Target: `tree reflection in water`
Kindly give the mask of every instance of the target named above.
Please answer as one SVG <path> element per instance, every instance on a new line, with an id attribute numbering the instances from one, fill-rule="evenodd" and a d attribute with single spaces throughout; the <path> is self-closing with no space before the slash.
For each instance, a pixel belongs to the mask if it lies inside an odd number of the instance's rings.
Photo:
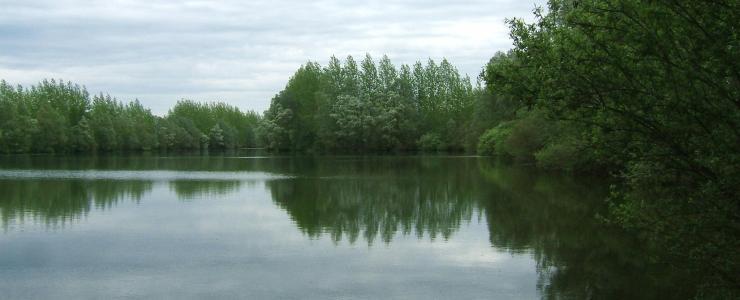
<path id="1" fill-rule="evenodd" d="M 464 223 L 480 220 L 487 224 L 491 246 L 497 251 L 507 251 L 514 255 L 531 255 L 536 262 L 539 288 L 544 298 L 609 298 L 614 299 L 673 298 L 690 293 L 691 285 L 680 272 L 651 264 L 651 253 L 629 235 L 598 220 L 595 215 L 605 212 L 606 184 L 585 178 L 548 174 L 520 167 L 508 167 L 483 158 L 465 157 L 285 157 L 266 159 L 241 159 L 205 156 L 194 158 L 144 158 L 82 160 L 87 167 L 98 169 L 113 169 L 201 171 L 253 171 L 290 175 L 283 178 L 257 180 L 163 180 L 180 200 L 204 199 L 238 192 L 247 187 L 253 190 L 264 183 L 275 205 L 284 210 L 303 233 L 313 239 L 329 237 L 336 243 L 356 243 L 361 239 L 369 245 L 379 240 L 391 246 L 396 235 L 413 235 L 433 241 L 452 239 Z M 147 201 L 146 195 L 157 182 L 150 180 L 69 179 L 32 178 L 20 179 L 0 178 L 0 216 L 6 231 L 9 222 L 27 218 L 51 226 L 63 225 L 90 213 L 93 208 L 110 209 L 122 201 Z M 54 162 L 19 161 L 13 166 L 54 169 Z M 66 163 L 60 169 L 72 166 Z"/>
<path id="2" fill-rule="evenodd" d="M 0 179 L 0 216 L 5 229 L 10 221 L 18 221 L 23 222 L 25 218 L 30 218 L 36 222 L 42 222 L 49 226 L 61 226 L 88 214 L 93 208 L 102 209 L 111 209 L 121 201 L 128 200 L 139 202 L 144 194 L 150 191 L 153 185 L 152 181 L 128 180 L 79 180 L 57 179 Z"/>
<path id="3" fill-rule="evenodd" d="M 671 284 L 681 280 L 679 272 L 651 264 L 648 252 L 633 237 L 600 221 L 597 215 L 606 213 L 607 183 L 584 178 L 542 173 L 532 169 L 506 166 L 487 159 L 430 157 L 418 158 L 360 158 L 353 160 L 334 160 L 330 163 L 321 163 L 321 168 L 304 168 L 312 171 L 297 177 L 266 182 L 274 202 L 288 213 L 301 231 L 313 239 L 327 234 L 336 244 L 344 238 L 354 244 L 361 235 L 370 246 L 379 237 L 384 243 L 390 243 L 396 234 L 449 238 L 459 229 L 460 225 L 482 215 L 487 223 L 491 245 L 516 255 L 529 254 L 535 259 L 539 276 L 538 286 L 544 298 L 567 298 L 648 299 L 684 295 L 691 284 L 676 287 Z"/>

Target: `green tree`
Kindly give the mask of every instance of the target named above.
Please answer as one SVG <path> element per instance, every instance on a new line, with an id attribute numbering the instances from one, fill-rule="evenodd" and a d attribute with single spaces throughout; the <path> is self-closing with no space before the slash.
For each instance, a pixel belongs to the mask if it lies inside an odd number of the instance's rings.
<path id="1" fill-rule="evenodd" d="M 219 124 L 217 124 L 210 130 L 209 135 L 209 146 L 214 149 L 224 149 L 225 147 L 224 137 L 223 132 L 225 132 L 221 129 Z"/>
<path id="2" fill-rule="evenodd" d="M 70 141 L 71 147 L 74 151 L 81 152 L 85 152 L 95 150 L 96 146 L 94 135 L 92 130 L 86 117 L 83 117 L 76 125 L 72 127 Z"/>
<path id="3" fill-rule="evenodd" d="M 37 113 L 36 112 L 36 117 L 38 128 L 33 138 L 33 147 L 35 151 L 42 152 L 49 152 L 62 151 L 65 149 L 68 137 L 67 130 L 67 121 L 64 116 L 48 104 L 42 104 Z"/>
<path id="4" fill-rule="evenodd" d="M 735 297 L 740 289 L 740 212 L 738 189 L 740 185 L 740 135 L 737 130 L 740 126 L 740 46 L 736 30 L 740 24 L 740 4 L 736 1 L 642 1 L 638 0 L 582 1 L 551 0 L 546 14 L 537 9 L 535 23 L 529 24 L 515 18 L 509 22 L 515 47 L 506 59 L 499 59 L 487 65 L 485 77 L 491 91 L 507 94 L 527 107 L 540 106 L 547 110 L 548 114 L 580 130 L 570 136 L 578 139 L 571 144 L 588 146 L 593 157 L 622 179 L 622 184 L 616 186 L 611 200 L 614 206 L 612 220 L 638 231 L 653 245 L 667 250 L 666 262 L 681 261 L 681 267 L 690 269 L 705 282 L 704 296 Z M 552 154 L 565 151 L 561 148 L 544 148 Z M 540 152 L 539 158 L 547 157 L 546 152 Z"/>
<path id="5" fill-rule="evenodd" d="M 262 117 L 251 111 L 244 113 L 235 107 L 224 103 L 203 103 L 187 100 L 179 101 L 164 118 L 155 116 L 137 100 L 125 103 L 108 95 L 98 94 L 91 99 L 84 87 L 70 83 L 45 80 L 30 88 L 14 87 L 0 80 L 0 151 L 5 153 L 50 152 L 75 151 L 79 152 L 100 151 L 170 149 L 194 149 L 207 148 L 209 138 L 206 134 L 217 124 L 223 132 L 223 147 L 257 146 L 256 129 Z"/>
<path id="6" fill-rule="evenodd" d="M 418 149 L 417 141 L 420 134 L 427 132 L 439 137 L 443 144 L 440 148 L 458 150 L 465 148 L 467 144 L 474 145 L 478 136 L 470 132 L 473 125 L 472 117 L 477 92 L 473 89 L 469 77 L 463 76 L 445 59 L 439 66 L 430 58 L 426 68 L 417 62 L 413 70 L 407 65 L 402 65 L 399 72 L 386 55 L 377 64 L 368 53 L 358 66 L 350 55 L 343 64 L 335 57 L 330 58 L 328 67 L 322 68 L 312 62 L 299 68 L 283 90 L 274 97 L 259 127 L 260 135 L 268 147 L 286 150 L 312 151 L 317 150 L 364 151 L 380 151 Z"/>

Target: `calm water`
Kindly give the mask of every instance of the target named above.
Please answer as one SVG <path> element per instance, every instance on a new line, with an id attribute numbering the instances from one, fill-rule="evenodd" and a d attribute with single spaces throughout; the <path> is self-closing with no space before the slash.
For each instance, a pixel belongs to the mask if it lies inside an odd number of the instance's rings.
<path id="1" fill-rule="evenodd" d="M 304 299 L 309 298 L 373 299 L 394 298 L 443 299 L 632 298 L 652 298 L 670 295 L 661 285 L 662 273 L 647 264 L 647 256 L 635 242 L 593 218 L 604 209 L 605 184 L 582 179 L 542 174 L 532 170 L 502 166 L 483 158 L 439 156 L 415 157 L 262 157 L 244 155 L 196 156 L 104 156 L 92 157 L 0 156 L 0 298 L 203 298 L 207 297 Z"/>

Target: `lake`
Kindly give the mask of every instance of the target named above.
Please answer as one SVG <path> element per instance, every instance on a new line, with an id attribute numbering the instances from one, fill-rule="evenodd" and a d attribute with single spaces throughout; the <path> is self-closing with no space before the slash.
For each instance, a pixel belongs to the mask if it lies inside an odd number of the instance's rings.
<path id="1" fill-rule="evenodd" d="M 493 299 L 594 298 L 632 299 L 677 296 L 676 282 L 666 282 L 663 271 L 648 263 L 649 257 L 638 242 L 595 217 L 605 212 L 608 184 L 596 179 L 538 172 L 530 168 L 510 166 L 486 158 L 459 156 L 261 156 L 251 152 L 214 155 L 0 156 L 0 298 L 21 299 L 153 298 L 342 299 Z"/>

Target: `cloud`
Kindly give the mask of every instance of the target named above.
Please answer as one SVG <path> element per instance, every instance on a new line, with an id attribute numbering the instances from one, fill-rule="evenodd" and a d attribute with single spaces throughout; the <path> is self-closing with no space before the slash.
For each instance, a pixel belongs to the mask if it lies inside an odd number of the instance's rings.
<path id="1" fill-rule="evenodd" d="M 509 49 L 510 43 L 504 19 L 514 17 L 530 18 L 535 5 L 544 5 L 544 0 L 454 1 L 279 1 L 155 1 L 133 0 L 97 1 L 69 0 L 5 0 L 0 5 L 0 77 L 12 83 L 31 85 L 45 78 L 59 78 L 86 85 L 91 93 L 105 92 L 124 100 L 137 98 L 156 113 L 163 114 L 180 98 L 226 101 L 246 110 L 264 111 L 268 106 L 270 98 L 282 88 L 289 77 L 301 64 L 309 60 L 326 63 L 330 55 L 363 57 L 366 52 L 376 57 L 386 54 L 397 64 L 446 57 L 462 71 L 475 78 L 483 65 L 496 51 Z"/>

